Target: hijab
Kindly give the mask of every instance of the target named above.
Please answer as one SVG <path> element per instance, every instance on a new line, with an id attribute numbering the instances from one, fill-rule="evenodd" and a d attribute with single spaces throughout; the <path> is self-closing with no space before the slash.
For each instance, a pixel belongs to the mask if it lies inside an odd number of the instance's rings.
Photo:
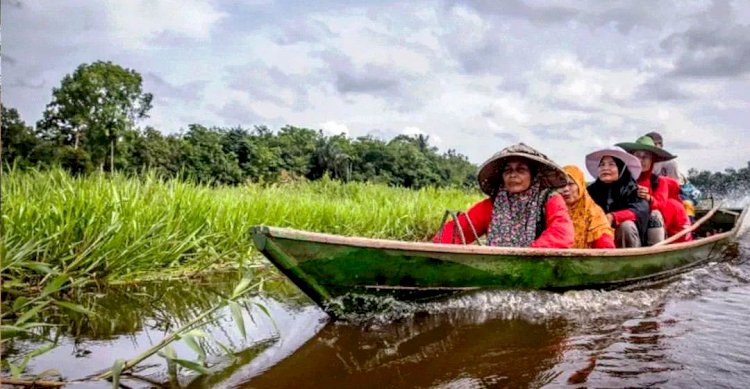
<path id="1" fill-rule="evenodd" d="M 601 238 L 602 235 L 608 234 L 614 237 L 614 231 L 601 208 L 597 205 L 587 191 L 583 171 L 575 166 L 569 165 L 562 168 L 575 183 L 577 187 L 578 199 L 576 203 L 568 206 L 568 211 L 573 222 L 575 231 L 574 243 L 573 248 L 591 248 L 593 242 Z"/>
<path id="2" fill-rule="evenodd" d="M 625 163 L 618 158 L 612 157 L 618 168 L 619 176 L 617 180 L 611 183 L 605 183 L 597 178 L 596 181 L 587 187 L 587 191 L 596 204 L 600 206 L 605 213 L 609 213 L 622 210 L 630 210 L 635 214 L 636 218 L 635 223 L 644 246 L 646 245 L 646 232 L 649 216 L 649 204 L 638 196 L 637 191 L 637 185 L 629 170 L 625 167 Z"/>
<path id="3" fill-rule="evenodd" d="M 530 186 L 526 191 L 519 193 L 510 193 L 503 188 L 499 189 L 493 201 L 493 209 L 488 234 L 488 245 L 492 246 L 515 247 L 529 247 L 537 236 L 537 226 L 543 217 L 544 198 L 548 190 L 542 189 L 538 179 L 535 175 Z"/>

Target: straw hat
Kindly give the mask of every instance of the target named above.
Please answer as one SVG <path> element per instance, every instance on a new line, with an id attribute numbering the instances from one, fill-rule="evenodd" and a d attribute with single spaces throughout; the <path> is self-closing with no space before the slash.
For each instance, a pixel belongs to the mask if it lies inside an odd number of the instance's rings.
<path id="1" fill-rule="evenodd" d="M 546 188 L 556 188 L 566 185 L 567 181 L 565 172 L 545 155 L 533 148 L 523 143 L 519 143 L 505 148 L 491 157 L 480 166 L 478 173 L 478 179 L 481 190 L 486 194 L 493 195 L 499 187 L 503 186 L 502 170 L 508 158 L 516 157 L 528 160 L 530 164 L 536 167 L 537 177 L 539 177 L 541 187 Z"/>
<path id="2" fill-rule="evenodd" d="M 604 156 L 610 156 L 619 159 L 624 162 L 626 167 L 630 171 L 633 178 L 638 178 L 642 169 L 640 161 L 637 157 L 627 152 L 622 148 L 617 146 L 611 146 L 593 152 L 585 156 L 586 168 L 592 177 L 598 177 L 598 167 L 601 160 Z"/>
<path id="3" fill-rule="evenodd" d="M 639 137 L 635 142 L 626 142 L 615 144 L 630 153 L 641 150 L 642 151 L 650 151 L 653 155 L 653 162 L 660 162 L 670 160 L 677 157 L 663 149 L 656 146 L 653 138 L 647 135 Z"/>

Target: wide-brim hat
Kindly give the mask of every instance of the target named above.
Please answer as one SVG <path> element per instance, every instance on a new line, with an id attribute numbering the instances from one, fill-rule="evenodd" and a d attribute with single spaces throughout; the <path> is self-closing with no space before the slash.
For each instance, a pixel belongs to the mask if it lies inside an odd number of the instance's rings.
<path id="1" fill-rule="evenodd" d="M 626 142 L 615 144 L 630 153 L 637 151 L 650 151 L 653 155 L 653 162 L 660 162 L 670 160 L 677 157 L 663 149 L 656 146 L 654 140 L 649 136 L 641 136 L 634 142 Z"/>
<path id="2" fill-rule="evenodd" d="M 642 171 L 642 167 L 639 159 L 618 146 L 612 146 L 589 153 L 585 158 L 586 168 L 593 178 L 598 178 L 598 167 L 602 158 L 606 156 L 617 158 L 624 162 L 625 166 L 630 172 L 633 178 L 637 179 Z"/>
<path id="3" fill-rule="evenodd" d="M 491 157 L 480 166 L 477 176 L 481 190 L 486 194 L 491 196 L 495 193 L 497 189 L 503 185 L 502 171 L 508 158 L 522 158 L 528 160 L 529 163 L 536 166 L 536 175 L 539 179 L 541 187 L 546 188 L 555 188 L 564 186 L 567 183 L 566 174 L 562 169 L 544 154 L 529 146 L 523 143 L 519 143 L 505 148 Z"/>

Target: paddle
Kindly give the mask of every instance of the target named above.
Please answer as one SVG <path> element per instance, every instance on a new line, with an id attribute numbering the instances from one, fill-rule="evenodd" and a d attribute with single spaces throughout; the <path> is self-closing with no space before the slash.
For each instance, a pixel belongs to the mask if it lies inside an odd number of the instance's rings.
<path id="1" fill-rule="evenodd" d="M 679 239 L 685 235 L 697 229 L 702 224 L 711 218 L 716 211 L 723 205 L 723 202 L 715 206 L 701 218 L 694 223 L 690 226 L 682 230 L 678 233 L 670 237 L 651 246 L 651 247 L 655 247 L 668 244 L 673 242 Z"/>

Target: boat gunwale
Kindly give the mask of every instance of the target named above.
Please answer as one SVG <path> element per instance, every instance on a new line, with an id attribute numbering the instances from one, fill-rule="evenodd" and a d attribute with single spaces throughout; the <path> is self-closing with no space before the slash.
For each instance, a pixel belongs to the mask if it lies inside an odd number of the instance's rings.
<path id="1" fill-rule="evenodd" d="M 447 244 L 427 242 L 415 242 L 386 239 L 358 237 L 354 237 L 269 226 L 257 226 L 252 229 L 254 234 L 262 234 L 272 238 L 286 239 L 334 245 L 389 250 L 393 250 L 443 254 L 474 254 L 500 256 L 545 257 L 553 256 L 558 257 L 575 257 L 594 260 L 604 257 L 615 259 L 619 258 L 626 259 L 635 256 L 646 256 L 691 249 L 718 242 L 736 235 L 748 208 L 746 206 L 735 220 L 734 227 L 728 231 L 687 242 L 672 243 L 667 245 L 632 248 L 602 249 L 564 249 L 504 247 Z M 697 224 L 701 224 L 716 212 L 721 209 L 717 206 L 704 216 Z"/>

